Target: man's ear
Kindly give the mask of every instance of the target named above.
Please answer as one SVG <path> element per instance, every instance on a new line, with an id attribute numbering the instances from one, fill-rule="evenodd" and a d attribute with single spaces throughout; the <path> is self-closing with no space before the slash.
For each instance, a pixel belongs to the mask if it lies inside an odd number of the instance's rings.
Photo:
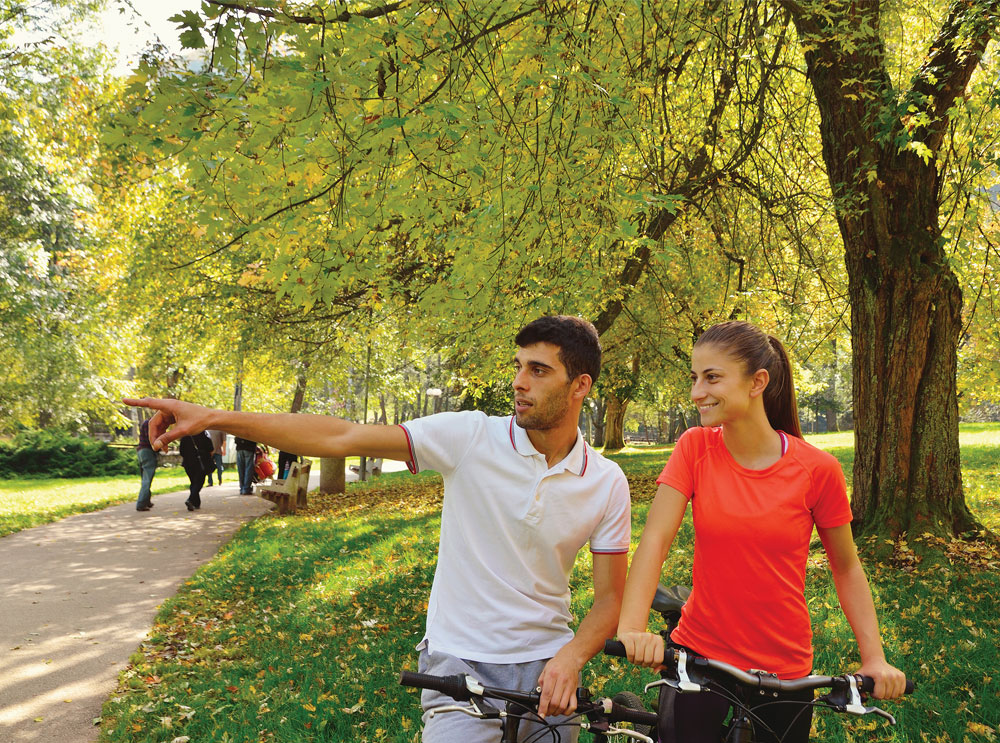
<path id="1" fill-rule="evenodd" d="M 750 397 L 756 397 L 761 396 L 769 383 L 769 372 L 765 369 L 758 369 L 752 376 L 751 380 Z"/>
<path id="2" fill-rule="evenodd" d="M 572 395 L 574 399 L 578 399 L 582 401 L 589 393 L 591 391 L 593 384 L 593 380 L 589 374 L 581 374 L 572 382 L 573 388 Z"/>

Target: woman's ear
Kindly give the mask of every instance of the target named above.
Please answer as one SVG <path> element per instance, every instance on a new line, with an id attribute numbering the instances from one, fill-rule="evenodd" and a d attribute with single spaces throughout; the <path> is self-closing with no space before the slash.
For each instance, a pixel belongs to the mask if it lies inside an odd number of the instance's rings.
<path id="1" fill-rule="evenodd" d="M 761 396 L 768 385 L 769 381 L 769 372 L 765 369 L 758 369 L 752 376 L 751 380 L 750 397 L 756 397 Z"/>

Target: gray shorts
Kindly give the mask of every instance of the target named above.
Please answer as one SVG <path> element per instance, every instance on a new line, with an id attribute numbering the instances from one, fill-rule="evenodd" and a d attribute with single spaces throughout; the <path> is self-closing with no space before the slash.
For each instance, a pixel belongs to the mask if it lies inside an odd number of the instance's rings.
<path id="1" fill-rule="evenodd" d="M 495 664 L 466 660 L 439 652 L 429 652 L 422 642 L 419 659 L 419 672 L 438 675 L 468 674 L 486 686 L 524 690 L 534 689 L 547 660 L 513 664 Z M 458 712 L 437 715 L 431 718 L 428 713 L 437 707 L 460 704 L 450 697 L 435 691 L 426 689 L 421 691 L 421 702 L 423 710 L 423 743 L 499 743 L 502 734 L 499 720 L 480 720 Z M 548 741 L 552 738 L 541 731 L 542 723 L 521 720 L 518 741 Z M 558 727 L 559 739 L 564 743 L 576 743 L 580 728 L 575 725 Z M 546 721 L 551 724 L 567 721 L 567 717 L 550 716 Z M 495 704 L 502 709 L 502 701 Z"/>

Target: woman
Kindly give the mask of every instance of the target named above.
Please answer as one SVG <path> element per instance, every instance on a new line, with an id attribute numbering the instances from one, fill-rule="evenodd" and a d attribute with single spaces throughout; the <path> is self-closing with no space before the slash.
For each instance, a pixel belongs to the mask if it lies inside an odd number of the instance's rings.
<path id="1" fill-rule="evenodd" d="M 650 607 L 664 561 L 690 500 L 695 533 L 693 589 L 671 642 L 744 669 L 760 669 L 788 679 L 808 675 L 812 667 L 811 625 L 804 597 L 805 570 L 812 530 L 815 525 L 828 556 L 840 603 L 856 637 L 862 662 L 859 672 L 876 678 L 875 697 L 890 698 L 902 695 L 906 676 L 886 662 L 870 589 L 856 552 L 850 527 L 851 515 L 843 473 L 836 458 L 802 441 L 789 360 L 781 343 L 749 323 L 733 321 L 714 326 L 701 335 L 692 351 L 691 398 L 698 405 L 702 426 L 685 431 L 658 480 L 659 487 L 628 575 L 617 634 L 633 663 L 654 668 L 661 667 L 665 650 L 661 636 L 645 631 Z M 716 694 L 679 694 L 666 686 L 661 693 L 661 741 L 716 741 L 729 704 Z M 812 708 L 801 704 L 768 704 L 756 711 L 766 724 L 756 726 L 759 740 L 808 741 Z M 811 693 L 791 695 L 787 699 L 811 699 Z"/>

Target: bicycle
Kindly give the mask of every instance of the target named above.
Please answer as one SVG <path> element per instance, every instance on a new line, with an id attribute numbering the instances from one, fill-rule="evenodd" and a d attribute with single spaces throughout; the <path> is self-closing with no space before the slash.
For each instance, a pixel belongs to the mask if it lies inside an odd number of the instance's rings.
<path id="1" fill-rule="evenodd" d="M 559 727 L 576 726 L 588 731 L 598 743 L 603 743 L 609 735 L 621 735 L 646 743 L 656 743 L 651 737 L 636 730 L 616 727 L 615 723 L 621 722 L 656 727 L 656 713 L 623 705 L 606 698 L 594 698 L 588 688 L 577 688 L 577 710 L 570 720 L 557 723 L 549 723 L 538 715 L 539 691 L 523 691 L 484 686 L 467 674 L 441 676 L 402 671 L 400 677 L 400 685 L 438 691 L 460 702 L 467 702 L 468 706 L 455 705 L 439 707 L 429 712 L 431 716 L 450 713 L 461 713 L 480 719 L 492 719 L 501 721 L 501 743 L 516 743 L 521 720 L 532 720 L 545 726 L 530 738 L 535 743 L 547 736 L 555 743 L 560 740 Z M 503 710 L 492 704 L 489 700 L 504 702 Z"/>
<path id="2" fill-rule="evenodd" d="M 827 689 L 831 691 L 810 701 L 784 703 L 797 703 L 854 715 L 876 714 L 894 725 L 897 721 L 891 714 L 877 707 L 864 705 L 862 695 L 874 691 L 874 680 L 869 677 L 847 674 L 836 676 L 812 675 L 796 679 L 781 679 L 762 671 L 746 670 L 696 654 L 689 650 L 670 644 L 670 635 L 680 617 L 680 611 L 691 590 L 683 586 L 666 588 L 661 585 L 657 590 L 652 606 L 664 619 L 667 626 L 661 633 L 667 643 L 661 679 L 646 685 L 645 692 L 657 687 L 668 686 L 680 693 L 712 693 L 721 695 L 730 702 L 732 713 L 720 732 L 720 739 L 726 743 L 756 743 L 755 725 L 764 724 L 750 707 L 748 694 L 776 695 L 780 692 L 802 692 Z M 639 709 L 646 709 L 641 699 L 629 691 L 613 697 L 617 703 Z M 609 640 L 605 646 L 605 654 L 620 657 L 627 656 L 621 642 Z M 655 726 L 639 732 L 658 740 L 658 732 Z M 914 683 L 908 679 L 906 687 L 907 695 L 914 690 Z M 771 731 L 780 740 L 781 736 Z"/>

